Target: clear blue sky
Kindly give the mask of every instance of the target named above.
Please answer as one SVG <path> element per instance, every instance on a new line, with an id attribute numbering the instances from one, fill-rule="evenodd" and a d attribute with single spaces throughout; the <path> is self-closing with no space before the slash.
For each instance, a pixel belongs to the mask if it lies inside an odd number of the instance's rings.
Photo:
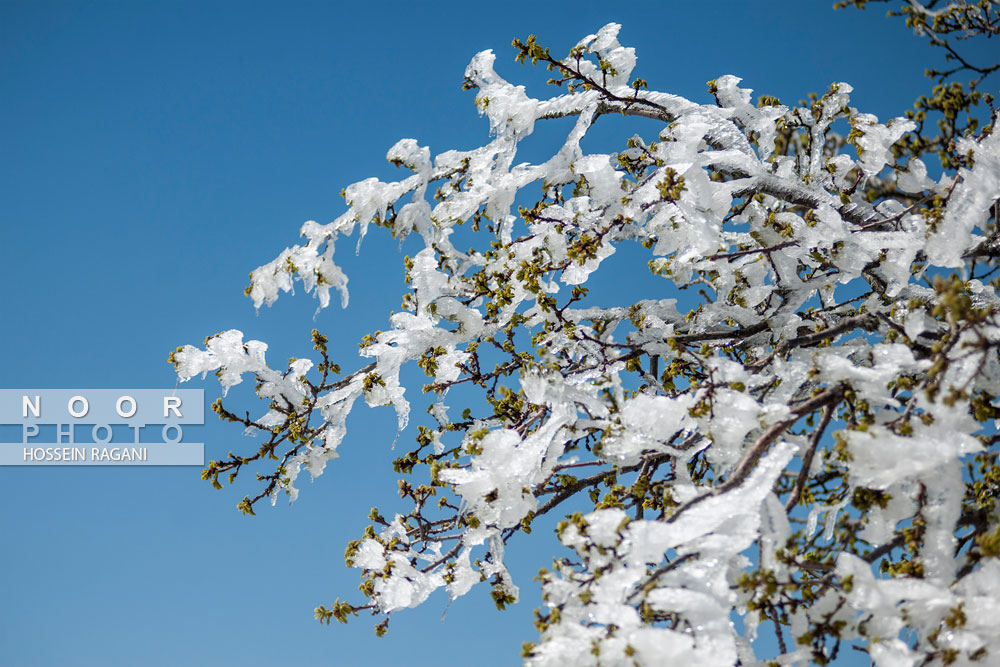
<path id="1" fill-rule="evenodd" d="M 621 41 L 638 49 L 638 74 L 655 87 L 708 103 L 705 81 L 732 72 L 748 86 L 791 102 L 840 80 L 855 85 L 854 105 L 885 118 L 900 114 L 926 86 L 921 74 L 934 55 L 898 21 L 884 20 L 882 10 L 833 12 L 829 2 L 647 3 L 494 3 L 60 2 L 3 0 L 0 4 L 0 273 L 5 311 L 0 337 L 0 387 L 172 387 L 176 380 L 165 357 L 175 347 L 232 327 L 270 343 L 271 362 L 308 354 L 312 326 L 327 332 L 345 370 L 352 368 L 360 336 L 384 326 L 404 291 L 396 244 L 373 228 L 357 258 L 347 242 L 336 253 L 351 279 L 351 308 L 329 308 L 313 323 L 314 299 L 287 296 L 258 315 L 242 294 L 248 272 L 296 241 L 298 226 L 307 219 L 330 221 L 342 212 L 341 187 L 371 175 L 393 176 L 383 154 L 398 138 L 413 137 L 436 152 L 481 144 L 488 128 L 460 86 L 464 66 L 477 50 L 494 48 L 502 75 L 534 84 L 545 78 L 514 64 L 509 40 L 535 33 L 558 54 L 610 20 L 622 23 Z M 14 665 L 273 665 L 308 664 L 515 665 L 522 641 L 536 639 L 530 616 L 539 599 L 533 573 L 550 563 L 550 538 L 515 542 L 509 552 L 525 603 L 498 614 L 484 588 L 451 605 L 439 594 L 418 610 L 395 614 L 387 638 L 375 639 L 369 618 L 329 629 L 312 620 L 312 609 L 339 596 L 359 600 L 357 571 L 344 568 L 343 547 L 360 533 L 371 505 L 391 507 L 396 483 L 392 470 L 393 413 L 359 406 L 338 461 L 290 507 L 284 501 L 248 519 L 234 509 L 249 487 L 213 491 L 194 468 L 1 468 L 0 663 Z M 213 422 L 200 430 L 210 459 L 247 445 L 237 430 Z M 615 275 L 631 285 L 645 272 L 645 260 L 630 265 L 623 254 Z M 211 401 L 218 385 L 194 382 Z"/>

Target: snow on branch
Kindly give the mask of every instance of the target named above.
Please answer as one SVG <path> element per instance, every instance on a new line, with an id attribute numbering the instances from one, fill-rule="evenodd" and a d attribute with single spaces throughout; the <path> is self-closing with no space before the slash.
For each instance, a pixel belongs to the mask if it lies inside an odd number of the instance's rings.
<path id="1" fill-rule="evenodd" d="M 524 658 L 531 665 L 733 664 L 830 662 L 854 646 L 880 665 L 989 664 L 1000 657 L 1000 539 L 996 421 L 1000 416 L 997 211 L 1000 194 L 1000 139 L 991 126 L 959 137 L 936 180 L 918 156 L 940 144 L 911 142 L 923 119 L 880 119 L 851 107 L 851 86 L 840 82 L 802 105 L 790 107 L 769 96 L 757 99 L 732 75 L 709 82 L 710 104 L 655 90 L 635 75 L 636 53 L 618 42 L 619 25 L 608 24 L 557 59 L 533 37 L 513 41 L 517 61 L 548 68 L 555 95 L 537 100 L 496 72 L 493 52 L 477 53 L 464 75 L 489 126 L 488 141 L 476 149 L 433 154 L 410 138 L 393 145 L 386 158 L 410 174 L 392 183 L 369 178 L 344 188 L 348 210 L 330 224 L 305 223 L 305 240 L 250 274 L 253 305 L 270 304 L 297 281 L 326 308 L 331 286 L 347 301 L 347 278 L 332 260 L 335 241 L 373 223 L 419 248 L 406 259 L 406 307 L 360 345 L 367 364 L 343 378 L 323 335 L 312 332 L 318 361 L 293 360 L 285 371 L 266 365 L 266 345 L 230 330 L 172 355 L 182 381 L 214 371 L 225 390 L 250 374 L 268 405 L 263 414 L 238 414 L 216 403 L 215 412 L 263 438 L 258 450 L 210 463 L 203 476 L 211 481 L 271 461 L 259 495 L 241 502 L 243 512 L 285 491 L 294 499 L 299 471 L 318 476 L 345 440 L 347 417 L 358 399 L 395 410 L 400 432 L 411 420 L 400 369 L 414 365 L 426 373 L 430 420 L 417 428 L 416 446 L 395 461 L 404 508 L 388 518 L 373 509 L 370 528 L 347 548 L 346 562 L 361 571 L 365 601 L 317 608 L 318 619 L 345 621 L 363 609 L 382 615 L 422 604 L 438 588 L 455 599 L 486 581 L 498 608 L 516 602 L 519 592 L 503 556 L 534 528 L 556 531 L 566 550 L 541 577 L 545 606 L 537 612 L 538 643 L 526 644 Z M 633 269 L 661 276 L 665 298 L 599 307 L 588 300 L 587 282 L 605 280 L 604 261 L 627 243 L 644 247 L 649 262 Z M 615 154 L 586 153 L 580 142 L 596 120 L 607 113 L 644 119 Z M 538 164 L 517 161 L 519 142 L 566 116 L 576 119 L 558 150 Z M 754 640 L 763 622 L 778 636 L 781 656 L 755 656 Z M 566 513 L 584 501 L 589 512 Z"/>

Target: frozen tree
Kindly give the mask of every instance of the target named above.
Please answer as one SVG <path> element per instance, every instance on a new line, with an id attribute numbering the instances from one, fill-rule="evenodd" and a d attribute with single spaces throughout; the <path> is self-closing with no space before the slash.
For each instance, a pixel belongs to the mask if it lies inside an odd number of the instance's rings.
<path id="1" fill-rule="evenodd" d="M 400 384 L 400 368 L 413 363 L 425 372 L 428 416 L 416 429 L 416 444 L 394 461 L 404 510 L 391 516 L 372 509 L 370 527 L 346 548 L 346 564 L 360 570 L 363 598 L 316 608 L 321 622 L 371 612 L 382 635 L 393 611 L 419 605 L 439 588 L 455 599 L 484 582 L 500 609 L 519 598 L 503 554 L 535 529 L 554 530 L 565 549 L 540 576 L 544 605 L 536 613 L 537 640 L 523 646 L 529 665 L 788 664 L 826 663 L 865 651 L 878 666 L 997 664 L 1000 659 L 1000 471 L 996 425 L 1000 419 L 1000 231 L 1000 139 L 993 99 L 977 89 L 993 69 L 964 61 L 948 38 L 997 34 L 998 2 L 921 5 L 912 1 L 901 8 L 911 26 L 947 52 L 955 71 L 932 71 L 939 85 L 904 116 L 883 120 L 852 107 L 847 82 L 793 106 L 752 94 L 732 75 L 709 81 L 705 104 L 654 89 L 635 75 L 636 53 L 618 42 L 619 25 L 608 24 L 557 58 L 533 36 L 513 43 L 517 61 L 549 69 L 552 96 L 535 99 L 496 73 L 492 51 L 478 53 L 464 77 L 492 131 L 485 146 L 436 154 L 409 138 L 392 145 L 386 158 L 407 173 L 399 181 L 361 180 L 343 190 L 347 211 L 328 224 L 304 223 L 303 241 L 252 272 L 247 293 L 259 309 L 299 283 L 326 307 L 333 288 L 347 305 L 347 278 L 334 261 L 335 243 L 374 224 L 399 239 L 416 234 L 421 250 L 406 259 L 404 308 L 361 342 L 362 362 L 343 374 L 351 354 L 327 348 L 327 338 L 313 330 L 314 357 L 272 369 L 265 360 L 266 345 L 231 329 L 170 357 L 182 381 L 214 371 L 224 391 L 250 375 L 267 406 L 256 415 L 214 402 L 213 411 L 260 437 L 249 450 L 209 464 L 202 476 L 216 485 L 256 469 L 260 492 L 238 506 L 251 515 L 261 499 L 296 498 L 301 475 L 319 476 L 345 440 L 347 416 L 358 401 L 392 408 L 403 433 L 414 393 Z M 665 298 L 600 307 L 588 301 L 587 281 L 599 279 L 603 261 L 627 243 L 641 245 Z M 581 144 L 593 124 L 609 113 L 630 118 L 637 133 L 611 153 L 588 153 Z M 533 133 L 569 128 L 560 149 L 537 165 L 517 160 L 519 143 Z M 754 656 L 757 632 L 776 633 L 780 655 Z M 979 77 L 965 87 L 950 79 L 966 70 Z"/>

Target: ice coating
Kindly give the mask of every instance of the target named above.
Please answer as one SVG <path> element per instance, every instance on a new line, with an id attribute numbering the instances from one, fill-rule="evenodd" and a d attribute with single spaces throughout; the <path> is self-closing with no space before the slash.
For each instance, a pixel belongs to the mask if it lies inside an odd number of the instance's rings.
<path id="1" fill-rule="evenodd" d="M 347 307 L 347 278 L 333 260 L 335 242 L 375 223 L 419 248 L 405 263 L 409 294 L 386 328 L 362 341 L 359 368 L 320 387 L 312 378 L 332 364 L 320 339 L 323 363 L 296 358 L 282 371 L 266 365 L 267 345 L 231 329 L 172 355 L 181 381 L 216 372 L 224 392 L 250 375 L 269 407 L 243 425 L 251 432 L 297 434 L 267 496 L 296 498 L 302 470 L 319 477 L 347 439 L 346 418 L 358 404 L 393 407 L 399 432 L 409 427 L 422 390 L 431 396 L 418 448 L 396 461 L 400 475 L 426 464 L 430 481 L 399 486 L 414 509 L 387 519 L 373 512 L 373 527 L 348 548 L 347 562 L 361 571 L 369 608 L 380 615 L 419 605 L 442 588 L 452 600 L 487 582 L 499 607 L 516 601 L 519 591 L 503 559 L 512 537 L 540 517 L 564 514 L 571 498 L 589 493 L 593 510 L 569 515 L 556 530 L 571 554 L 541 575 L 540 641 L 524 654 L 528 665 L 656 665 L 664 660 L 701 665 L 757 664 L 755 637 L 787 589 L 801 592 L 782 619 L 789 636 L 777 664 L 804 664 L 833 652 L 812 634 L 835 627 L 839 642 L 856 641 L 879 666 L 930 664 L 986 664 L 997 656 L 998 566 L 986 547 L 957 532 L 963 521 L 996 522 L 997 508 L 984 499 L 972 510 L 963 465 L 985 449 L 1000 390 L 1000 301 L 988 276 L 948 275 L 1000 247 L 992 233 L 1000 190 L 1000 140 L 996 131 L 957 139 L 966 162 L 934 181 L 920 158 L 897 165 L 893 147 L 917 126 L 907 119 L 880 120 L 851 107 L 851 85 L 836 82 L 808 108 L 759 99 L 732 74 L 710 81 L 710 105 L 647 89 L 634 76 L 636 52 L 618 42 L 620 26 L 610 23 L 582 40 L 563 61 L 529 45 L 526 54 L 578 87 L 538 100 L 497 73 L 492 51 L 477 53 L 464 73 L 489 132 L 484 146 L 435 154 L 412 138 L 395 142 L 385 156 L 409 173 L 396 182 L 367 178 L 344 188 L 347 211 L 327 225 L 309 221 L 300 228 L 305 240 L 253 271 L 248 293 L 257 308 L 300 285 L 326 308 L 332 287 Z M 634 241 L 648 250 L 648 267 L 671 291 L 632 303 L 594 305 L 580 287 L 601 280 L 619 248 Z M 587 153 L 583 138 L 602 114 L 624 114 L 659 123 L 654 131 L 632 137 L 619 153 Z M 565 116 L 574 119 L 553 154 L 535 164 L 518 161 L 519 142 Z M 489 410 L 466 412 L 467 390 L 486 393 Z M 836 121 L 849 125 L 852 133 L 830 154 Z M 853 542 L 833 555 L 822 550 L 846 530 Z M 867 184 L 892 192 L 876 202 L 863 194 Z M 404 383 L 409 368 L 422 370 L 424 386 Z M 478 246 L 463 251 L 471 226 L 479 226 Z M 789 127 L 803 140 L 794 155 L 787 149 Z M 677 286 L 705 293 L 696 308 Z M 823 489 L 830 479 L 843 483 L 839 495 Z M 794 552 L 794 540 L 807 540 L 812 551 Z M 540 192 L 534 209 L 519 203 Z"/>

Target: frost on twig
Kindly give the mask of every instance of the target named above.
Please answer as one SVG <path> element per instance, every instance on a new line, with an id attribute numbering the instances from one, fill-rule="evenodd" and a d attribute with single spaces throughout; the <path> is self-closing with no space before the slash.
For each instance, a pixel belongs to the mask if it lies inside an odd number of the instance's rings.
<path id="1" fill-rule="evenodd" d="M 408 139 L 394 145 L 386 157 L 410 174 L 388 184 L 369 177 L 344 189 L 348 210 L 330 224 L 305 223 L 305 240 L 250 274 L 254 306 L 271 303 L 297 281 L 326 307 L 333 286 L 347 305 L 346 276 L 333 262 L 334 242 L 374 223 L 420 248 L 406 264 L 406 308 L 360 345 L 367 364 L 342 377 L 321 334 L 312 332 L 318 361 L 293 360 L 285 371 L 267 366 L 264 344 L 231 330 L 177 350 L 172 359 L 182 380 L 215 371 L 224 389 L 251 375 L 268 406 L 262 413 L 238 415 L 216 402 L 216 413 L 264 437 L 258 450 L 210 463 L 203 476 L 213 481 L 270 460 L 260 494 L 239 505 L 250 514 L 258 500 L 291 494 L 301 470 L 318 476 L 345 440 L 345 419 L 357 400 L 394 408 L 400 431 L 411 419 L 400 371 L 408 363 L 425 371 L 432 421 L 417 426 L 416 446 L 394 462 L 405 509 L 388 517 L 373 509 L 368 531 L 346 549 L 347 564 L 361 570 L 363 602 L 320 607 L 316 617 L 344 621 L 364 608 L 380 615 L 421 604 L 438 588 L 457 598 L 486 581 L 498 608 L 516 602 L 519 593 L 503 555 L 534 527 L 554 526 L 567 551 L 540 575 L 545 604 L 537 613 L 538 643 L 526 645 L 524 657 L 532 665 L 627 665 L 685 661 L 699 665 L 828 662 L 854 647 L 883 665 L 982 664 L 1000 657 L 1000 597 L 997 438 L 992 435 L 1000 387 L 996 219 L 1000 180 L 1000 132 L 967 132 L 949 156 L 950 171 L 934 179 L 916 157 L 900 164 L 914 118 L 882 120 L 851 107 L 851 86 L 841 83 L 798 107 L 753 95 L 733 76 L 708 83 L 714 103 L 703 104 L 652 89 L 634 74 L 635 51 L 618 43 L 619 26 L 610 23 L 557 59 L 533 37 L 513 44 L 519 61 L 548 66 L 556 95 L 537 100 L 496 72 L 491 51 L 475 55 L 464 76 L 491 131 L 483 147 L 437 154 Z M 662 278 L 664 298 L 600 307 L 588 302 L 586 285 L 623 243 L 648 250 L 648 270 Z M 580 143 L 597 118 L 610 113 L 635 118 L 637 133 L 614 154 L 587 154 Z M 519 141 L 564 117 L 576 118 L 559 150 L 538 165 L 517 161 Z M 781 656 L 755 656 L 753 642 L 763 622 L 777 635 Z M 838 120 L 851 131 L 845 138 L 832 131 Z M 566 514 L 583 500 L 591 511 Z"/>

